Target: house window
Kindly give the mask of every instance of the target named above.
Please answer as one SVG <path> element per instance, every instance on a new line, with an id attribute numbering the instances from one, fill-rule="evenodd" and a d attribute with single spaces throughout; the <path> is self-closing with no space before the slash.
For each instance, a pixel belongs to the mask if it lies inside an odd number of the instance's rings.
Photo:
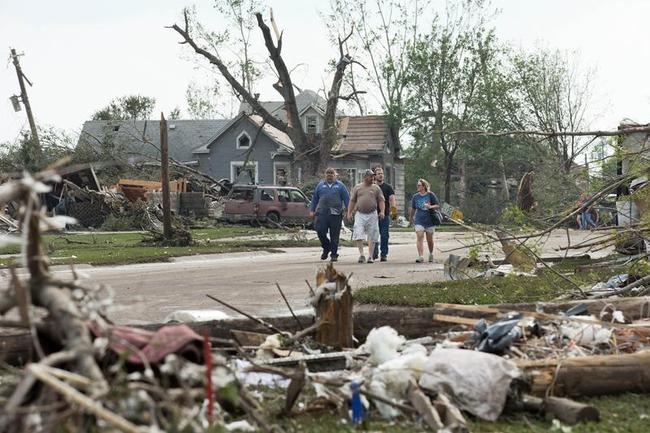
<path id="1" fill-rule="evenodd" d="M 358 183 L 356 178 L 357 176 L 357 170 L 353 168 L 338 168 L 336 170 L 338 174 L 338 179 L 345 184 L 350 188 L 354 187 Z"/>
<path id="2" fill-rule="evenodd" d="M 236 148 L 239 149 L 249 149 L 251 145 L 251 141 L 249 136 L 246 132 L 242 132 L 237 138 L 236 144 Z"/>
<path id="3" fill-rule="evenodd" d="M 236 184 L 259 184 L 258 173 L 258 165 L 257 161 L 248 161 L 245 165 L 243 161 L 233 161 L 230 163 L 231 175 L 231 181 Z"/>
<path id="4" fill-rule="evenodd" d="M 289 170 L 289 165 L 285 163 L 274 163 L 274 178 L 273 183 L 276 185 L 285 186 L 288 184 Z"/>
<path id="5" fill-rule="evenodd" d="M 313 134 L 317 133 L 318 125 L 318 121 L 317 116 L 306 116 L 306 133 L 309 134 Z"/>

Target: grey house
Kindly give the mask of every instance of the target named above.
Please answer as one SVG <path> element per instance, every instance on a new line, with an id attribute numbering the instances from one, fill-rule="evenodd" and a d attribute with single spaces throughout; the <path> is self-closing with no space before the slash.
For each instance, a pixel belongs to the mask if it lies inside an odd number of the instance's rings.
<path id="1" fill-rule="evenodd" d="M 291 173 L 302 182 L 302 173 L 292 173 L 293 144 L 286 134 L 264 123 L 260 117 L 251 113 L 250 106 L 242 103 L 239 115 L 233 119 L 203 120 L 168 120 L 168 136 L 170 155 L 174 160 L 191 166 L 217 179 L 228 179 L 235 183 L 284 184 Z M 333 149 L 329 165 L 338 169 L 341 179 L 351 187 L 362 180 L 362 171 L 379 165 L 383 166 L 386 174 L 386 181 L 394 185 L 400 212 L 404 211 L 404 172 L 400 145 L 390 130 L 387 116 L 339 116 L 339 138 Z M 139 161 L 160 161 L 160 133 L 158 121 L 89 121 L 84 124 L 79 140 L 78 148 L 87 148 L 96 153 L 98 159 L 115 159 Z M 326 101 L 312 91 L 306 90 L 295 96 L 302 125 L 309 139 L 317 140 L 323 129 Z M 283 120 L 287 120 L 283 101 L 260 102 L 269 112 Z"/>
<path id="2" fill-rule="evenodd" d="M 286 182 L 286 174 L 289 169 L 293 147 L 287 135 L 267 125 L 263 125 L 259 116 L 249 116 L 242 113 L 234 119 L 200 120 L 178 120 L 168 121 L 168 132 L 169 154 L 171 159 L 195 168 L 217 179 L 225 178 L 238 183 L 272 184 Z M 92 152 L 98 160 L 113 159 L 124 162 L 160 162 L 160 121 L 135 121 L 121 120 L 119 121 L 91 121 L 85 122 L 80 136 L 77 148 Z"/>

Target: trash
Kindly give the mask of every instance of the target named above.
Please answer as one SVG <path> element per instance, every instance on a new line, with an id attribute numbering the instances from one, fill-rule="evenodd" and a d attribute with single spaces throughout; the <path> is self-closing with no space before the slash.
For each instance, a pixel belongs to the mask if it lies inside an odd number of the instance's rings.
<path id="1" fill-rule="evenodd" d="M 521 372 L 513 362 L 492 354 L 460 349 L 443 349 L 435 348 L 424 363 L 422 375 L 418 383 L 424 389 L 438 393 L 445 393 L 457 407 L 481 418 L 492 421 L 496 420 L 503 410 L 510 385 L 512 380 L 521 376 Z"/>
<path id="2" fill-rule="evenodd" d="M 451 253 L 444 263 L 444 274 L 447 279 L 454 280 L 466 278 L 470 277 L 467 272 L 467 269 L 472 261 L 467 257 L 462 257 Z"/>
<path id="3" fill-rule="evenodd" d="M 421 353 L 398 356 L 381 364 L 376 368 L 372 372 L 369 384 L 369 388 L 374 394 L 390 401 L 400 401 L 405 399 L 407 394 L 409 383 L 412 380 L 418 381 L 423 372 L 424 365 L 427 359 L 427 355 Z M 400 410 L 388 404 L 378 401 L 374 401 L 380 413 L 384 418 L 389 419 L 396 417 L 402 414 Z"/>
<path id="4" fill-rule="evenodd" d="M 357 380 L 353 380 L 350 385 L 351 397 L 350 399 L 351 403 L 351 419 L 353 425 L 357 425 L 362 423 L 365 417 L 365 409 L 362 402 L 360 393 L 361 381 Z"/>
<path id="5" fill-rule="evenodd" d="M 360 349 L 370 353 L 369 362 L 373 365 L 380 365 L 399 356 L 397 350 L 405 341 L 404 337 L 398 335 L 397 331 L 389 326 L 384 326 L 382 327 L 372 329 L 367 336 L 365 344 L 360 347 Z"/>
<path id="6" fill-rule="evenodd" d="M 511 345 L 513 341 L 520 339 L 523 335 L 522 329 L 518 326 L 523 316 L 518 313 L 512 313 L 505 318 L 493 324 L 488 326 L 485 320 L 481 319 L 475 328 L 473 336 L 469 344 L 478 351 L 490 353 L 501 354 Z"/>
<path id="7" fill-rule="evenodd" d="M 199 322 L 217 320 L 224 320 L 229 318 L 229 315 L 219 310 L 176 310 L 168 315 L 162 322 L 167 323 Z"/>
<path id="8" fill-rule="evenodd" d="M 574 341 L 581 345 L 593 346 L 599 344 L 607 343 L 611 337 L 612 331 L 611 329 L 606 329 L 596 323 L 592 324 L 588 324 L 580 322 L 568 322 L 560 325 L 560 332 L 562 336 Z M 589 318 L 597 321 L 596 317 L 590 316 L 586 316 Z"/>

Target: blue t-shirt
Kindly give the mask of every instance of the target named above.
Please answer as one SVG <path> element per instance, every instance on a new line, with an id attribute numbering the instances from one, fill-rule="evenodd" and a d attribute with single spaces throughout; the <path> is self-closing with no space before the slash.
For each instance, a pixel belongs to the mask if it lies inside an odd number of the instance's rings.
<path id="1" fill-rule="evenodd" d="M 432 204 L 439 204 L 439 201 L 437 197 L 434 193 L 429 191 L 424 196 L 419 193 L 414 194 L 411 201 L 411 208 L 415 209 L 414 220 L 414 225 L 420 225 L 424 227 L 432 227 L 434 224 L 429 210 L 425 206 L 427 203 Z"/>

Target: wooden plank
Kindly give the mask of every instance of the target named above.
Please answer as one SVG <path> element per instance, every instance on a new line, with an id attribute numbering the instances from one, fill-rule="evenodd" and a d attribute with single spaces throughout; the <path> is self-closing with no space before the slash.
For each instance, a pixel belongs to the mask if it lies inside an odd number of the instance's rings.
<path id="1" fill-rule="evenodd" d="M 464 325 L 474 327 L 478 323 L 480 319 L 476 319 L 454 316 L 437 314 L 433 314 L 433 319 L 434 321 Z"/>
<path id="2" fill-rule="evenodd" d="M 238 342 L 240 346 L 258 346 L 262 344 L 270 334 L 268 333 L 251 332 L 233 329 L 231 332 L 234 339 Z"/>

